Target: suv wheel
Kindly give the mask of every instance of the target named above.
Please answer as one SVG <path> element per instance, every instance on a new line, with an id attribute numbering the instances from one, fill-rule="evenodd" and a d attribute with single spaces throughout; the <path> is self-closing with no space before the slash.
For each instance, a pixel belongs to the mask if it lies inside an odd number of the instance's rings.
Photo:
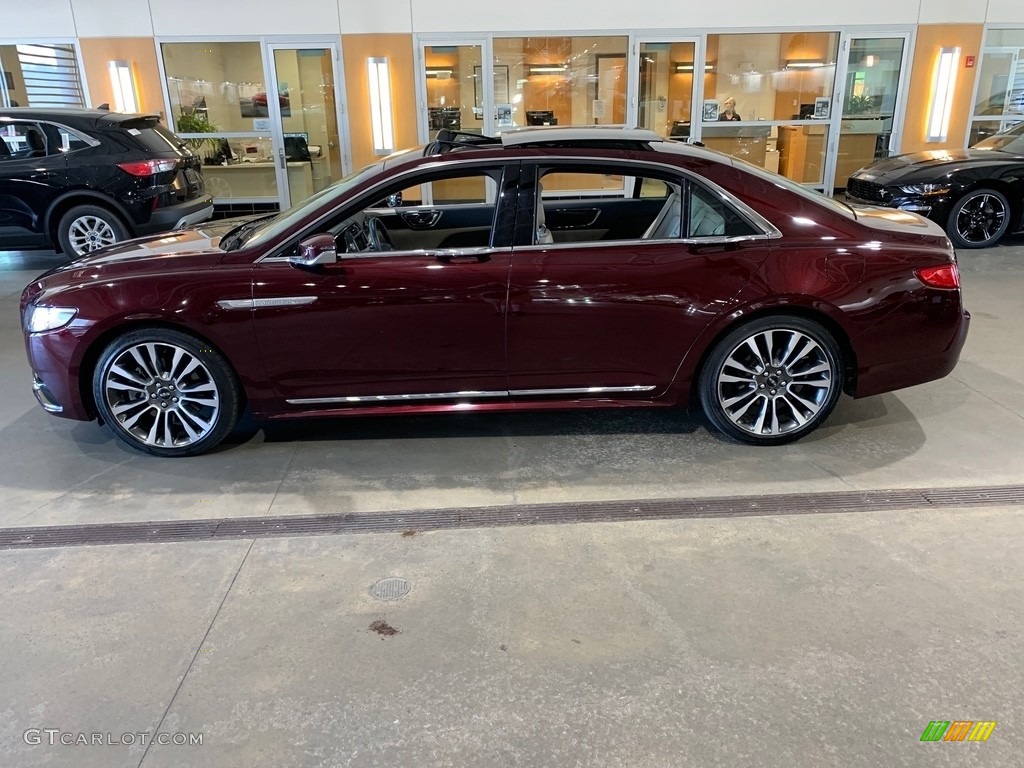
<path id="1" fill-rule="evenodd" d="M 65 254 L 73 257 L 82 256 L 100 248 L 127 239 L 128 231 L 117 215 L 101 207 L 89 205 L 80 205 L 70 209 L 60 219 L 57 234 L 60 247 Z"/>

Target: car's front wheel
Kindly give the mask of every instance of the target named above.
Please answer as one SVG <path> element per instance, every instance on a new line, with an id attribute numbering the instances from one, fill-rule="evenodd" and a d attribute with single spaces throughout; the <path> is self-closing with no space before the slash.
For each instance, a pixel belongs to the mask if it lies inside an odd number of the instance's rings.
<path id="1" fill-rule="evenodd" d="M 759 445 L 778 445 L 799 439 L 818 427 L 833 409 L 841 393 L 843 368 L 840 349 L 832 335 L 818 323 L 792 316 L 773 316 L 755 320 L 732 331 L 715 346 L 702 370 L 698 386 L 701 403 L 709 420 L 719 430 L 737 441 Z"/>
<path id="2" fill-rule="evenodd" d="M 101 207 L 90 205 L 80 205 L 69 209 L 60 219 L 57 232 L 58 242 L 64 254 L 71 257 L 80 257 L 100 248 L 127 239 L 129 235 L 126 227 L 117 215 Z"/>
<path id="3" fill-rule="evenodd" d="M 102 353 L 93 374 L 93 396 L 99 415 L 117 438 L 133 448 L 158 456 L 173 457 L 196 455 L 210 450 L 230 433 L 238 418 L 241 397 L 235 374 L 222 356 L 199 340 L 185 333 L 166 329 L 144 329 L 127 333 L 113 341 Z"/>
<path id="4" fill-rule="evenodd" d="M 1008 200 L 1001 192 L 991 189 L 977 189 L 968 193 L 957 201 L 950 213 L 947 225 L 947 233 L 956 248 L 981 248 L 993 245 L 1005 234 L 1010 222 L 1010 206 Z"/>

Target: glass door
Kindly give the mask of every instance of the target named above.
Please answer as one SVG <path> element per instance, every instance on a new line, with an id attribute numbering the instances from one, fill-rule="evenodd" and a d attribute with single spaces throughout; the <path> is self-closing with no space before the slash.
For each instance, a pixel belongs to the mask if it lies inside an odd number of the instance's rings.
<path id="1" fill-rule="evenodd" d="M 348 162 L 346 137 L 336 101 L 336 84 L 343 82 L 337 70 L 338 52 L 335 44 L 318 44 L 307 45 L 275 44 L 268 45 L 272 76 L 266 92 L 268 112 L 273 128 L 274 149 L 282 209 L 298 203 L 344 176 Z"/>
<path id="2" fill-rule="evenodd" d="M 699 45 L 696 38 L 671 41 L 639 41 L 638 48 L 636 97 L 634 104 L 637 127 L 650 129 L 662 136 L 684 140 L 690 137 L 694 119 L 694 105 L 697 101 L 696 96 L 709 72 L 709 66 L 698 60 Z M 701 70 L 705 73 L 703 77 L 695 77 Z"/>
<path id="3" fill-rule="evenodd" d="M 829 160 L 831 169 L 830 183 L 826 190 L 830 194 L 839 189 L 844 189 L 849 176 L 858 169 L 898 151 L 904 110 L 909 33 L 864 37 L 850 35 L 844 41 L 837 97 L 841 100 L 842 110 L 833 110 L 833 134 L 839 138 Z"/>
<path id="4" fill-rule="evenodd" d="M 472 41 L 453 44 L 422 44 L 420 51 L 420 83 L 421 94 L 420 135 L 424 142 L 432 141 L 440 130 L 445 129 L 475 133 L 493 133 L 495 94 L 493 67 L 485 54 L 485 41 Z"/>

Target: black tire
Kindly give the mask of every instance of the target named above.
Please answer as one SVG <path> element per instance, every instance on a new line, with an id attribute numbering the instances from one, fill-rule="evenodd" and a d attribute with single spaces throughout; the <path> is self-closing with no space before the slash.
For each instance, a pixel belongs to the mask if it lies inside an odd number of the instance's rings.
<path id="1" fill-rule="evenodd" d="M 177 457 L 198 455 L 212 449 L 229 435 L 238 421 L 242 397 L 236 376 L 227 362 L 219 353 L 189 334 L 169 329 L 153 328 L 128 332 L 114 340 L 102 353 L 93 372 L 92 391 L 97 410 L 102 420 L 117 438 L 130 447 L 156 456 Z"/>
<path id="2" fill-rule="evenodd" d="M 65 255 L 72 258 L 81 257 L 98 248 L 128 239 L 129 235 L 128 229 L 116 214 L 104 208 L 93 205 L 80 205 L 70 208 L 60 219 L 57 229 L 58 244 Z"/>
<path id="3" fill-rule="evenodd" d="M 962 197 L 956 202 L 950 212 L 946 228 L 948 236 L 956 248 L 970 249 L 994 246 L 1006 232 L 1010 224 L 1011 208 L 1007 198 L 996 189 L 974 189 Z"/>
<path id="4" fill-rule="evenodd" d="M 698 384 L 701 404 L 712 425 L 734 441 L 755 445 L 780 445 L 800 439 L 818 427 L 833 410 L 841 393 L 844 377 L 841 351 L 833 336 L 818 323 L 794 316 L 771 316 L 754 320 L 731 331 L 714 348 L 702 368 Z"/>

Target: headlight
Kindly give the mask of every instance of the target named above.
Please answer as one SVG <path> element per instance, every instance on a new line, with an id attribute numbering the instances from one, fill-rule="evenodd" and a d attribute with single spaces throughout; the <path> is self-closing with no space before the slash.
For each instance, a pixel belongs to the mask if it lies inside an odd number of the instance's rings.
<path id="1" fill-rule="evenodd" d="M 77 308 L 55 307 L 50 307 L 30 305 L 26 312 L 25 325 L 29 332 L 34 333 L 55 330 L 68 324 L 77 313 Z"/>
<path id="2" fill-rule="evenodd" d="M 903 191 L 909 194 L 926 195 L 938 195 L 950 193 L 951 188 L 949 184 L 926 183 L 922 184 L 903 186 L 898 187 Z"/>

